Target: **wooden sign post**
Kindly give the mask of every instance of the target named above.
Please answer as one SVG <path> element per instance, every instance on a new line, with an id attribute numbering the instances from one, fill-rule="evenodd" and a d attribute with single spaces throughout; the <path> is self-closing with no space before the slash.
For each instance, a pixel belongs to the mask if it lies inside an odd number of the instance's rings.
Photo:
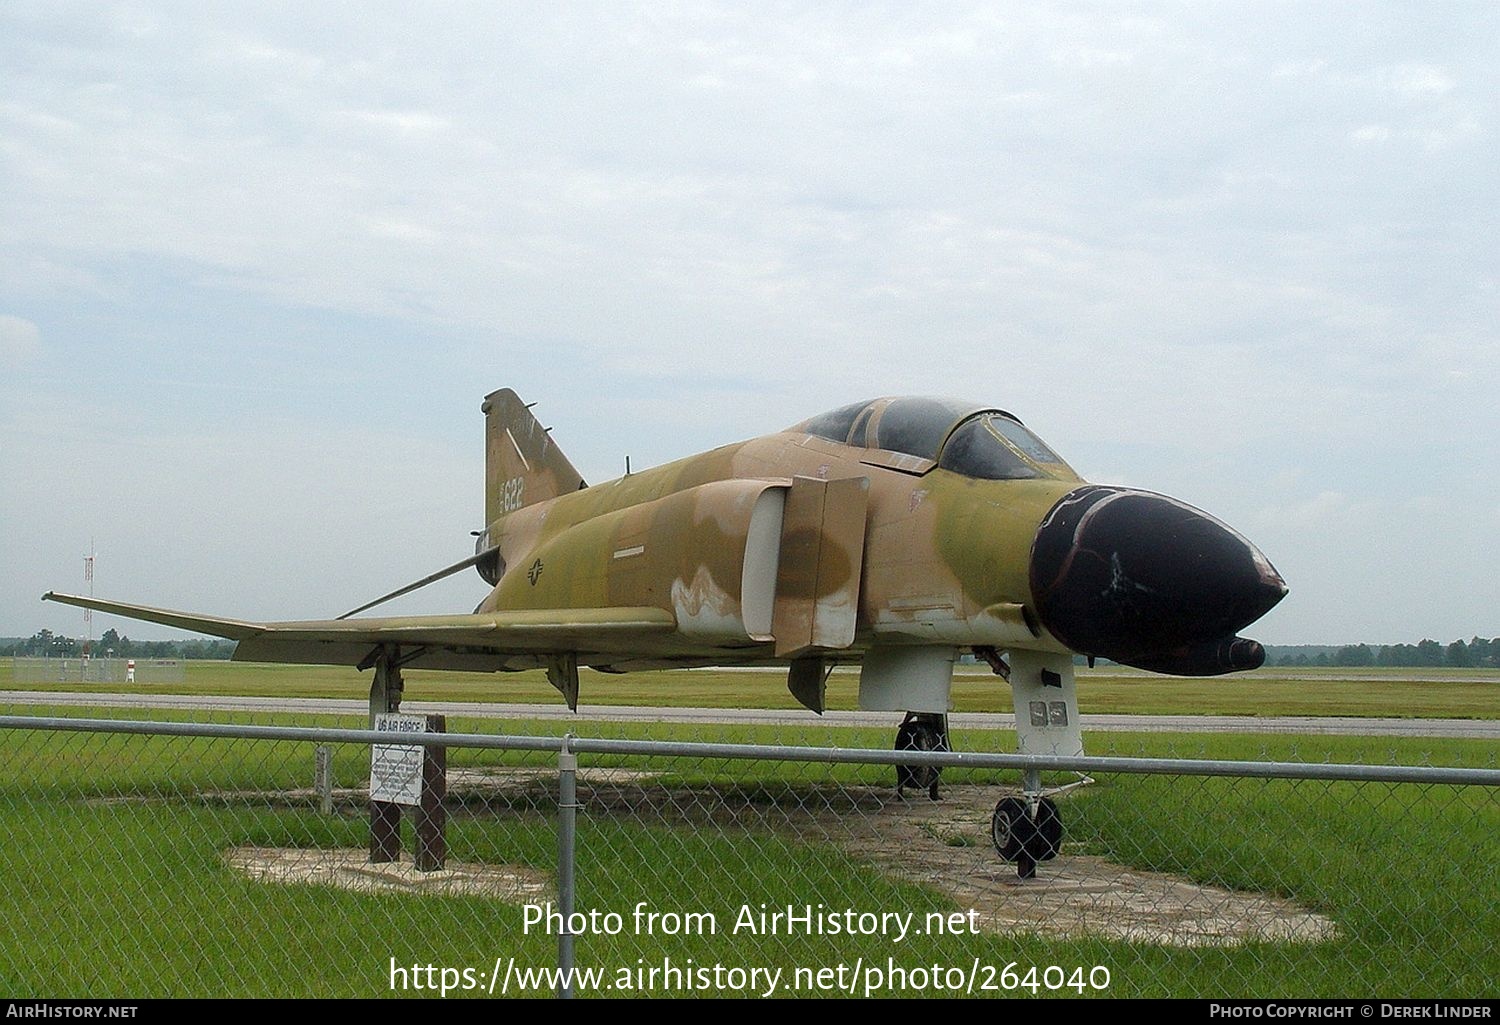
<path id="1" fill-rule="evenodd" d="M 399 861 L 401 806 L 412 806 L 416 839 L 414 867 L 423 872 L 442 870 L 446 862 L 446 748 L 406 744 L 374 744 L 371 749 L 370 822 L 370 863 L 389 863 Z M 441 715 L 405 715 L 398 712 L 403 687 L 395 654 L 382 652 L 374 663 L 375 675 L 371 690 L 370 727 L 377 732 L 395 734 L 446 733 L 446 718 Z"/>
<path id="2" fill-rule="evenodd" d="M 420 798 L 415 814 L 416 849 L 414 863 L 418 871 L 438 871 L 445 867 L 447 850 L 445 830 L 446 824 L 446 748 L 433 746 L 423 748 L 422 784 Z M 441 715 L 427 715 L 427 733 L 446 733 L 446 718 Z"/>
<path id="3" fill-rule="evenodd" d="M 444 868 L 446 857 L 446 812 L 443 804 L 446 796 L 446 753 L 443 747 L 398 744 L 373 744 L 371 768 L 371 824 L 370 859 L 373 864 L 399 861 L 402 806 L 412 807 L 415 838 L 414 864 L 419 871 L 435 871 Z M 377 732 L 405 735 L 447 732 L 445 716 L 386 713 L 376 717 Z"/>

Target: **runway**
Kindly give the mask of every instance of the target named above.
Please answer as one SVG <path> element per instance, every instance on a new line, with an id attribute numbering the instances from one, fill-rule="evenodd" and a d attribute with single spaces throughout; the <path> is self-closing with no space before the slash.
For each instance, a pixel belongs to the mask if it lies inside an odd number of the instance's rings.
<path id="1" fill-rule="evenodd" d="M 820 717 L 803 710 L 584 705 L 575 715 L 559 704 L 428 701 L 413 699 L 402 703 L 403 712 L 489 719 L 558 720 L 576 722 L 670 723 L 714 725 L 803 726 L 819 723 L 839 727 L 894 727 L 900 715 L 889 712 L 831 711 Z M 1292 734 L 1500 740 L 1500 720 L 1401 718 L 1082 714 L 1084 731 L 1191 733 Z M 282 713 L 364 717 L 369 709 L 364 700 L 318 698 L 119 694 L 115 693 L 0 691 L 0 706 L 87 706 L 145 710 L 158 709 L 250 713 Z M 955 712 L 950 715 L 950 725 L 958 729 L 1014 729 L 1012 713 Z"/>

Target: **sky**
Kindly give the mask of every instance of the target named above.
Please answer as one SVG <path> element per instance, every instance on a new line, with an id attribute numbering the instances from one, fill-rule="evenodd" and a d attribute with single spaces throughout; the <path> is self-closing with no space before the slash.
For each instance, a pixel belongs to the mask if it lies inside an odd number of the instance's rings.
<path id="1" fill-rule="evenodd" d="M 0 635 L 83 632 L 80 611 L 37 601 L 46 589 L 79 591 L 91 544 L 99 596 L 247 619 L 326 618 L 467 555 L 482 520 L 482 395 L 508 385 L 524 396 L 590 482 L 773 430 L 846 402 L 886 394 L 948 394 L 1011 410 L 1091 480 L 1163 491 L 1202 507 L 1248 535 L 1283 573 L 1292 593 L 1247 634 L 1273 644 L 1414 641 L 1500 634 L 1500 325 L 1497 112 L 1500 6 L 1482 3 L 649 4 L 8 3 L 0 6 Z M 486 588 L 466 573 L 387 607 L 403 613 L 469 611 Z M 93 628 L 153 639 L 174 631 L 96 615 Z"/>

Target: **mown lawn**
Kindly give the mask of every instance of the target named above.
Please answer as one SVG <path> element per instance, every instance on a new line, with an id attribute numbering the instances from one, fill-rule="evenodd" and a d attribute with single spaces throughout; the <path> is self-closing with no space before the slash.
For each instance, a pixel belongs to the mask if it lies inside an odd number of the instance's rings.
<path id="1" fill-rule="evenodd" d="M 1485 788 L 1110 775 L 1064 799 L 1068 855 L 1086 853 L 1226 887 L 1283 895 L 1334 920 L 1339 938 L 1321 943 L 1266 943 L 1220 948 L 1036 936 L 854 937 L 733 936 L 723 929 L 743 905 L 817 905 L 924 913 L 957 907 L 937 889 L 892 878 L 847 853 L 835 821 L 803 835 L 765 825 L 758 807 L 791 814 L 812 806 L 859 806 L 859 788 L 888 787 L 888 768 L 585 757 L 584 768 L 616 763 L 645 773 L 636 807 L 583 807 L 579 824 L 578 906 L 627 913 L 641 900 L 659 910 L 714 912 L 722 928 L 715 936 L 581 936 L 577 964 L 615 970 L 661 962 L 793 968 L 836 964 L 1107 967 L 1112 996 L 1476 996 L 1492 992 L 1500 930 L 1500 792 Z M 301 743 L 113 736 L 6 730 L 0 765 L 0 810 L 8 826 L 0 863 L 0 990 L 11 996 L 378 996 L 390 993 L 390 964 L 428 963 L 490 971 L 497 956 L 535 967 L 554 963 L 556 938 L 523 930 L 520 904 L 481 898 L 356 894 L 322 886 L 257 884 L 237 877 L 222 860 L 232 846 L 360 848 L 368 838 L 362 807 L 350 798 L 325 818 L 308 795 L 312 749 Z M 453 750 L 452 769 L 534 771 L 526 785 L 454 801 L 449 836 L 454 860 L 526 866 L 551 876 L 557 859 L 552 755 Z M 1310 737 L 1111 735 L 1095 753 L 1495 766 L 1495 746 L 1481 742 Z M 504 723 L 505 731 L 646 737 L 887 746 L 885 731 L 801 728 L 607 724 Z M 351 786 L 367 774 L 367 749 L 338 747 L 335 778 Z M 959 733 L 963 749 L 1004 750 L 1007 734 Z M 948 782 L 1015 782 L 1004 774 L 949 773 Z M 458 721 L 450 729 L 496 732 L 495 720 Z"/>

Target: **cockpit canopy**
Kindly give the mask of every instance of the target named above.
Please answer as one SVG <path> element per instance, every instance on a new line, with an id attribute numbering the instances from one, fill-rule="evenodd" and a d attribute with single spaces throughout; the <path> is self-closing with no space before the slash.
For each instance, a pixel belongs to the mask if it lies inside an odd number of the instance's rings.
<path id="1" fill-rule="evenodd" d="M 1008 412 L 954 400 L 919 397 L 894 397 L 854 403 L 804 421 L 790 430 L 877 452 L 898 453 L 915 458 L 885 465 L 923 474 L 935 466 L 973 478 L 995 480 L 1042 478 L 1078 480 L 1077 474 L 1043 442 Z"/>

